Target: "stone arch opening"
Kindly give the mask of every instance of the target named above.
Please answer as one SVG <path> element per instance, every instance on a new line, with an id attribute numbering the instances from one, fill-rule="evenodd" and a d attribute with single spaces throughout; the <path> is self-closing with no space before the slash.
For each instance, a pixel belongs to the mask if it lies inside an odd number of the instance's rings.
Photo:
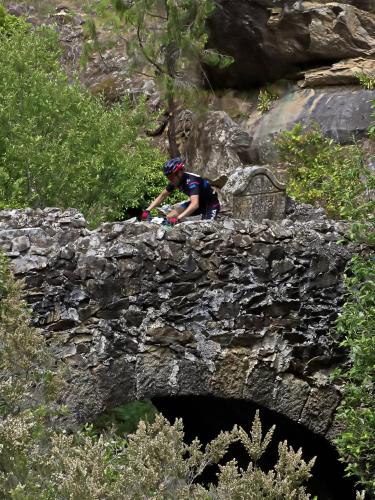
<path id="1" fill-rule="evenodd" d="M 260 464 L 264 470 L 268 470 L 275 464 L 277 457 L 277 443 L 286 439 L 294 449 L 303 448 L 303 456 L 305 460 L 309 460 L 314 456 L 318 456 L 313 471 L 313 476 L 307 484 L 308 490 L 312 497 L 317 496 L 319 500 L 355 500 L 355 482 L 351 479 L 345 478 L 344 465 L 340 463 L 337 451 L 326 439 L 313 433 L 303 426 L 280 414 L 249 401 L 234 399 L 227 399 L 208 396 L 174 396 L 170 397 L 158 397 L 151 400 L 160 412 L 172 422 L 177 418 L 183 418 L 186 442 L 191 442 L 196 436 L 205 444 L 214 438 L 223 430 L 230 430 L 236 423 L 248 431 L 256 410 L 259 409 L 264 433 L 275 423 L 276 428 L 272 442 Z M 241 468 L 248 465 L 248 456 L 240 445 L 232 445 L 228 455 L 228 459 L 236 458 Z M 203 482 L 215 481 L 217 467 L 212 467 L 199 479 Z"/>

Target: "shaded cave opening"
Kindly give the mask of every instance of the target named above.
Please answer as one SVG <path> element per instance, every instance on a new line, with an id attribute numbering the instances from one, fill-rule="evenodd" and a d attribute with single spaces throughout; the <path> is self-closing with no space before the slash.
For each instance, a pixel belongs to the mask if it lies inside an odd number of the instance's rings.
<path id="1" fill-rule="evenodd" d="M 239 425 L 249 432 L 256 410 L 259 409 L 264 435 L 272 425 L 276 426 L 272 441 L 268 449 L 259 464 L 263 470 L 268 471 L 275 465 L 278 456 L 277 447 L 279 442 L 285 440 L 296 450 L 302 447 L 304 460 L 307 461 L 316 456 L 316 462 L 312 470 L 312 477 L 306 485 L 309 493 L 321 500 L 355 500 L 355 481 L 351 478 L 345 478 L 344 465 L 339 460 L 338 454 L 334 447 L 324 438 L 313 433 L 303 426 L 296 423 L 284 416 L 248 401 L 204 396 L 179 396 L 177 397 L 160 397 L 152 399 L 153 404 L 171 423 L 177 418 L 182 418 L 184 425 L 185 439 L 188 444 L 197 436 L 204 445 L 213 439 L 222 431 L 231 430 L 235 424 Z M 246 468 L 249 463 L 249 457 L 241 445 L 233 444 L 223 462 L 235 458 L 241 468 Z M 210 466 L 198 480 L 203 484 L 215 482 L 218 466 Z"/>

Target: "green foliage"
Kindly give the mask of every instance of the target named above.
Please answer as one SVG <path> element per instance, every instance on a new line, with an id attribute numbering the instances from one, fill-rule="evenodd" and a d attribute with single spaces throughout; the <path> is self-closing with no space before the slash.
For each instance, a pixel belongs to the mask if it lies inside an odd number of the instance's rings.
<path id="1" fill-rule="evenodd" d="M 30 29 L 30 25 L 28 24 L 22 19 L 12 15 L 9 15 L 4 7 L 0 4 L 0 36 L 10 36 L 18 31 L 26 31 Z"/>
<path id="2" fill-rule="evenodd" d="M 36 329 L 29 326 L 29 320 L 30 314 L 26 304 L 21 298 L 21 284 L 13 279 L 6 258 L 0 252 L 0 401 L 0 416 L 16 414 L 28 399 L 28 410 L 41 401 L 45 402 L 54 400 L 57 392 L 61 387 L 61 377 L 53 369 L 55 362 L 51 355 L 47 351 L 43 337 Z M 30 397 L 31 392 L 34 392 L 34 398 Z"/>
<path id="3" fill-rule="evenodd" d="M 356 76 L 358 79 L 361 85 L 368 90 L 373 90 L 375 87 L 375 75 L 370 75 L 363 73 L 357 73 Z"/>
<path id="4" fill-rule="evenodd" d="M 141 420 L 149 422 L 153 422 L 157 413 L 156 409 L 148 399 L 144 401 L 135 401 L 109 410 L 100 416 L 98 418 L 95 422 L 95 430 L 100 432 L 112 426 L 114 426 L 116 434 L 121 435 L 127 435 L 135 432 L 139 423 Z"/>
<path id="5" fill-rule="evenodd" d="M 273 100 L 277 99 L 277 96 L 267 90 L 260 90 L 258 97 L 258 101 L 257 108 L 258 111 L 263 114 L 270 110 L 272 103 Z"/>
<path id="6" fill-rule="evenodd" d="M 165 158 L 150 144 L 149 140 L 139 136 L 139 130 L 144 121 L 146 114 L 144 103 L 140 102 L 135 109 L 128 102 L 119 103 L 108 109 L 100 99 L 91 97 L 77 82 L 69 83 L 67 77 L 60 68 L 60 51 L 56 33 L 47 27 L 29 33 L 17 32 L 9 37 L 2 37 L 0 45 L 0 80 L 2 84 L 2 99 L 0 107 L 0 207 L 43 207 L 47 206 L 74 207 L 82 210 L 93 226 L 102 220 L 121 219 L 126 208 L 148 205 L 156 191 L 160 191 L 166 184 L 160 169 Z"/>
<path id="7" fill-rule="evenodd" d="M 157 416 L 153 424 L 140 423 L 136 433 L 130 437 L 125 456 L 126 460 L 124 473 L 121 478 L 121 492 L 127 492 L 127 498 L 138 499 L 146 498 L 171 499 L 241 499 L 255 499 L 264 498 L 275 499 L 310 499 L 301 483 L 309 479 L 314 460 L 306 464 L 301 457 L 301 450 L 294 452 L 285 442 L 279 444 L 279 459 L 274 469 L 265 473 L 258 468 L 256 463 L 266 449 L 272 437 L 272 428 L 263 439 L 259 415 L 257 414 L 253 422 L 250 436 L 241 428 L 236 427 L 230 432 L 223 432 L 203 449 L 201 443 L 196 439 L 189 445 L 185 444 L 182 422 L 178 419 L 172 426 L 161 415 Z M 217 487 L 211 484 L 206 488 L 194 482 L 207 466 L 218 463 L 225 455 L 230 445 L 236 441 L 240 442 L 248 452 L 251 462 L 246 470 L 240 470 L 234 460 L 220 467 Z"/>
<path id="8" fill-rule="evenodd" d="M 56 430 L 58 418 L 67 411 L 57 404 L 64 386 L 64 378 L 66 371 L 59 367 L 48 348 L 42 333 L 30 325 L 30 312 L 21 297 L 22 284 L 14 280 L 5 257 L 0 255 L 0 436 L 0 484 L 1 498 L 8 500 L 40 500 L 104 498 L 100 496 L 108 482 L 105 475 L 110 455 L 114 447 L 110 440 L 105 442 L 101 439 L 92 440 L 82 431 L 69 436 Z M 121 441 L 117 440 L 116 446 L 121 446 Z"/>
<path id="9" fill-rule="evenodd" d="M 375 139 L 375 120 L 370 126 L 369 130 L 369 134 L 370 138 Z M 373 101 L 372 104 L 372 108 L 375 108 L 375 101 Z M 375 114 L 372 114 L 373 118 L 375 118 Z"/>
<path id="10" fill-rule="evenodd" d="M 341 345 L 350 350 L 351 367 L 346 370 L 342 370 L 337 374 L 344 382 L 342 403 L 338 410 L 338 419 L 344 423 L 345 429 L 337 440 L 337 446 L 344 460 L 347 464 L 346 468 L 347 474 L 357 476 L 369 492 L 375 495 L 375 344 L 375 257 L 362 258 L 356 255 L 352 261 L 347 273 L 345 282 L 348 294 L 348 298 L 342 309 L 337 321 L 337 331 L 343 338 Z"/>
<path id="11" fill-rule="evenodd" d="M 41 332 L 30 326 L 30 313 L 25 303 L 21 298 L 21 284 L 13 279 L 6 258 L 0 254 L 0 413 L 0 491 L 4 494 L 20 481 L 26 481 L 30 473 L 29 468 L 42 449 L 45 438 L 52 432 L 56 416 L 63 412 L 64 408 L 58 406 L 55 402 L 63 387 L 63 373 L 48 350 Z M 19 495 L 10 498 L 26 498 Z M 30 453 L 34 450 L 34 460 Z M 37 467 L 34 475 L 38 474 Z"/>
<path id="12" fill-rule="evenodd" d="M 349 368 L 338 373 L 343 383 L 343 398 L 336 417 L 343 423 L 344 429 L 337 441 L 337 445 L 349 475 L 355 475 L 369 492 L 375 495 L 375 446 L 374 442 L 375 430 L 375 388 L 374 384 L 375 366 L 375 261 L 373 256 L 365 259 L 356 256 L 347 271 L 346 282 L 348 296 L 337 322 L 337 331 L 342 337 L 341 345 L 349 350 L 351 363 Z M 282 158 L 290 164 L 289 194 L 299 201 L 323 206 L 331 216 L 348 219 L 353 222 L 348 236 L 358 242 L 364 241 L 369 245 L 375 244 L 374 217 L 375 204 L 371 196 L 375 187 L 375 177 L 370 171 L 366 164 L 363 153 L 358 145 L 344 147 L 323 136 L 317 128 L 305 132 L 299 124 L 291 131 L 283 133 L 278 142 Z M 375 129 L 373 125 L 370 129 L 370 137 L 375 135 Z"/>
<path id="13" fill-rule="evenodd" d="M 361 148 L 357 145 L 341 146 L 331 139 L 324 137 L 318 128 L 304 131 L 301 125 L 296 125 L 293 130 L 282 133 L 278 140 L 278 145 L 282 160 L 286 161 L 289 165 L 289 173 L 288 192 L 296 201 L 322 206 L 330 216 L 356 221 L 373 219 L 375 204 L 368 197 L 367 193 L 375 188 L 375 177 L 370 171 L 366 164 Z"/>

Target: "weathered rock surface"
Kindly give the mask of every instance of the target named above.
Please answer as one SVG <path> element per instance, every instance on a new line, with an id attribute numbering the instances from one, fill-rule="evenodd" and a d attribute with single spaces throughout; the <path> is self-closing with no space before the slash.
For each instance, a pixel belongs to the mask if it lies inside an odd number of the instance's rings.
<path id="1" fill-rule="evenodd" d="M 366 138 L 372 119 L 372 110 L 371 103 L 375 98 L 375 90 L 365 90 L 360 87 L 330 86 L 325 88 L 310 88 L 288 91 L 285 96 L 273 102 L 271 109 L 263 115 L 253 109 L 246 119 L 242 117 L 240 126 L 231 119 L 225 111 L 212 111 L 202 118 L 198 118 L 193 124 L 186 148 L 186 156 L 188 165 L 193 167 L 194 171 L 212 180 L 227 177 L 238 167 L 251 164 L 273 164 L 279 160 L 275 139 L 282 131 L 292 129 L 298 122 L 307 128 L 317 124 L 324 134 L 342 144 L 351 143 L 355 140 Z"/>
<path id="2" fill-rule="evenodd" d="M 201 119 L 197 119 L 192 127 L 186 147 L 185 154 L 188 165 L 193 165 L 195 172 L 213 181 L 223 176 L 228 176 L 240 165 L 249 161 L 250 159 L 251 138 L 247 132 L 239 127 L 224 111 L 214 111 L 209 113 Z"/>
<path id="3" fill-rule="evenodd" d="M 325 61 L 330 63 L 359 56 L 373 56 L 375 52 L 375 18 L 374 14 L 344 3 L 335 2 L 324 4 L 306 2 L 301 11 L 293 10 L 271 22 L 271 2 L 255 0 L 218 0 L 218 8 L 213 16 L 210 25 L 211 31 L 210 44 L 227 55 L 234 56 L 235 63 L 225 70 L 206 68 L 214 86 L 218 88 L 246 88 L 263 84 L 292 74 L 302 67 L 320 65 Z"/>
<path id="4" fill-rule="evenodd" d="M 287 198 L 286 193 L 286 186 L 279 181 L 273 174 L 271 170 L 265 167 L 253 166 L 254 167 L 237 168 L 228 179 L 221 194 L 227 198 L 228 202 L 233 208 L 233 217 L 238 219 L 249 220 L 256 222 L 261 222 L 265 219 L 276 220 L 280 220 L 285 219 L 286 213 Z"/>
<path id="5" fill-rule="evenodd" d="M 26 284 L 25 295 L 33 310 L 33 322 L 43 329 L 58 355 L 73 368 L 67 399 L 79 421 L 90 419 L 107 408 L 137 398 L 173 395 L 209 395 L 250 400 L 281 413 L 322 435 L 332 435 L 331 422 L 341 394 L 329 379 L 329 372 L 343 359 L 329 331 L 342 300 L 342 272 L 351 254 L 350 248 L 338 244 L 346 225 L 327 220 L 322 210 L 311 211 L 308 206 L 296 206 L 288 219 L 278 222 L 265 221 L 261 224 L 235 220 L 211 223 L 182 224 L 170 231 L 145 223 L 107 223 L 95 232 L 85 229 L 82 217 L 74 211 L 62 213 L 55 210 L 0 212 L 0 246 L 11 258 L 14 271 Z"/>
<path id="6" fill-rule="evenodd" d="M 354 85 L 358 84 L 358 74 L 375 75 L 375 58 L 355 58 L 338 62 L 329 67 L 317 68 L 305 71 L 303 76 L 303 80 L 298 85 L 302 88 L 322 87 L 330 85 Z"/>
<path id="7" fill-rule="evenodd" d="M 265 163 L 277 161 L 278 157 L 275 141 L 276 136 L 282 131 L 292 129 L 297 123 L 301 123 L 305 128 L 317 124 L 325 135 L 332 138 L 339 143 L 344 144 L 352 143 L 353 140 L 367 137 L 368 129 L 372 121 L 372 114 L 371 101 L 375 100 L 375 90 L 367 90 L 356 87 L 328 87 L 324 89 L 305 89 L 288 94 L 274 103 L 271 109 L 255 122 L 251 124 L 248 132 L 252 139 L 249 155 L 254 163 Z"/>

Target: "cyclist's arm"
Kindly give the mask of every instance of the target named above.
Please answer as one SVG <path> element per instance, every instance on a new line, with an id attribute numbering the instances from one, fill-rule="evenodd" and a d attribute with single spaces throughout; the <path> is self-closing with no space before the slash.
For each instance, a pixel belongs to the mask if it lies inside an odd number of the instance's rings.
<path id="1" fill-rule="evenodd" d="M 186 209 L 186 210 L 181 213 L 177 218 L 180 221 L 184 218 L 194 213 L 199 207 L 199 195 L 194 195 L 190 196 L 190 203 Z"/>
<path id="2" fill-rule="evenodd" d="M 161 205 L 166 198 L 170 195 L 170 192 L 166 189 L 164 189 L 162 193 L 150 204 L 146 210 L 151 211 L 152 209 L 157 207 Z"/>

